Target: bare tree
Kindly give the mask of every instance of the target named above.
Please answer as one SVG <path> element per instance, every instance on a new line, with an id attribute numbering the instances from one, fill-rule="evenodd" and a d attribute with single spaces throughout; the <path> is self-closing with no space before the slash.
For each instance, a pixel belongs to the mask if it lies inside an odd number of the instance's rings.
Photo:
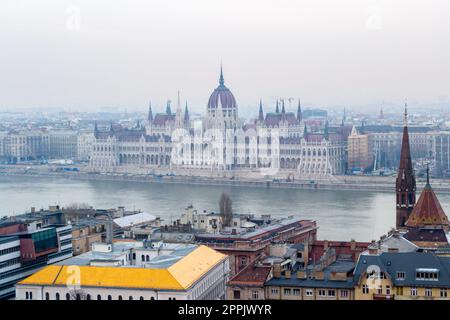
<path id="1" fill-rule="evenodd" d="M 219 204 L 220 210 L 220 214 L 222 218 L 223 226 L 227 227 L 231 226 L 232 214 L 233 216 L 232 209 L 232 202 L 230 196 L 226 193 L 222 193 L 220 199 Z"/>

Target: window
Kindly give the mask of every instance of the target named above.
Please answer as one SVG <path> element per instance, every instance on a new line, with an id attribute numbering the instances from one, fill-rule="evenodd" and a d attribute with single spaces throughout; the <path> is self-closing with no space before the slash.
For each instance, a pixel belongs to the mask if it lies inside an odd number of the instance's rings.
<path id="1" fill-rule="evenodd" d="M 301 292 L 300 289 L 293 289 L 293 295 L 298 296 L 299 296 Z"/>
<path id="2" fill-rule="evenodd" d="M 56 300 L 60 300 L 60 294 L 58 293 L 56 293 L 55 298 Z"/>
<path id="3" fill-rule="evenodd" d="M 432 297 L 432 288 L 425 288 L 425 296 L 428 297 Z"/>
<path id="4" fill-rule="evenodd" d="M 335 297 L 335 290 L 333 289 L 329 289 L 328 292 L 328 296 L 331 297 Z"/>
<path id="5" fill-rule="evenodd" d="M 397 295 L 402 296 L 403 294 L 403 287 L 396 287 L 396 291 Z"/>
<path id="6" fill-rule="evenodd" d="M 386 285 L 386 295 L 390 295 L 391 293 L 391 289 L 389 285 Z"/>
<path id="7" fill-rule="evenodd" d="M 410 293 L 411 296 L 417 296 L 417 288 L 416 287 L 412 287 Z"/>
<path id="8" fill-rule="evenodd" d="M 86 300 L 91 300 L 91 295 L 89 294 L 86 295 Z"/>
<path id="9" fill-rule="evenodd" d="M 122 296 L 120 294 L 118 297 L 118 300 L 123 300 Z"/>
<path id="10" fill-rule="evenodd" d="M 29 300 L 29 292 L 27 291 L 25 292 L 26 298 L 26 300 Z"/>
<path id="11" fill-rule="evenodd" d="M 381 295 L 382 293 L 382 287 L 380 284 L 377 289 L 377 294 Z"/>
<path id="12" fill-rule="evenodd" d="M 155 300 L 155 298 L 153 297 L 151 297 L 150 300 Z"/>
<path id="13" fill-rule="evenodd" d="M 234 290 L 233 293 L 233 299 L 240 299 L 240 290 Z"/>
<path id="14" fill-rule="evenodd" d="M 140 296 L 140 300 L 144 300 L 144 297 L 142 296 Z"/>
<path id="15" fill-rule="evenodd" d="M 291 295 L 291 289 L 289 288 L 284 288 L 284 295 Z"/>
<path id="16" fill-rule="evenodd" d="M 319 289 L 318 291 L 318 295 L 322 297 L 326 296 L 326 290 L 323 289 Z"/>
<path id="17" fill-rule="evenodd" d="M 347 290 L 340 290 L 340 294 L 341 298 L 348 298 L 349 296 L 349 291 Z"/>
<path id="18" fill-rule="evenodd" d="M 419 271 L 417 272 L 416 273 L 416 280 L 430 280 L 437 281 L 438 279 L 438 271 Z"/>
<path id="19" fill-rule="evenodd" d="M 129 296 L 129 300 L 133 300 L 133 297 L 131 296 Z"/>
<path id="20" fill-rule="evenodd" d="M 97 295 L 97 300 L 102 300 L 101 295 Z"/>
<path id="21" fill-rule="evenodd" d="M 108 300 L 112 300 L 112 296 L 110 295 L 108 295 Z"/>
<path id="22" fill-rule="evenodd" d="M 369 290 L 368 286 L 364 284 L 362 287 L 362 293 L 365 294 L 369 294 Z"/>
<path id="23" fill-rule="evenodd" d="M 447 289 L 441 288 L 440 291 L 440 297 L 443 298 L 447 298 Z"/>
<path id="24" fill-rule="evenodd" d="M 68 292 L 66 295 L 66 300 L 70 300 L 70 295 Z"/>
<path id="25" fill-rule="evenodd" d="M 277 288 L 272 288 L 271 290 L 271 294 L 274 295 L 278 295 L 279 291 Z"/>
<path id="26" fill-rule="evenodd" d="M 306 296 L 311 297 L 313 296 L 313 289 L 306 289 L 305 294 Z"/>
<path id="27" fill-rule="evenodd" d="M 252 299 L 259 299 L 259 291 L 255 290 L 253 291 L 252 292 Z"/>

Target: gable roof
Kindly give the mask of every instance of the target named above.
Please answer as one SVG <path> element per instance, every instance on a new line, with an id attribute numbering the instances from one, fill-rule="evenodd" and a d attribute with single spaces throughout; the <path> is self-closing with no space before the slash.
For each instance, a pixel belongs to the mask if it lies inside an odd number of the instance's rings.
<path id="1" fill-rule="evenodd" d="M 446 287 L 450 288 L 450 257 L 442 256 L 438 256 L 432 253 L 417 252 L 389 253 L 384 252 L 379 255 L 361 255 L 358 260 L 354 273 L 355 281 L 359 280 L 369 267 L 378 267 L 390 277 L 395 286 L 417 286 L 440 287 Z M 418 269 L 436 269 L 439 273 L 439 281 L 433 280 L 416 280 L 416 273 Z M 404 280 L 397 279 L 397 272 L 404 272 Z"/>

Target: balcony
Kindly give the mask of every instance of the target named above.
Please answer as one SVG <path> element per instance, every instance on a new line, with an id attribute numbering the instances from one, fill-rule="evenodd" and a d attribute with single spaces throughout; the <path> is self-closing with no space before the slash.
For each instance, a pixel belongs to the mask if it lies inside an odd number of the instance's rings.
<path id="1" fill-rule="evenodd" d="M 389 295 L 385 294 L 373 294 L 373 300 L 394 300 L 394 295 L 392 294 Z"/>

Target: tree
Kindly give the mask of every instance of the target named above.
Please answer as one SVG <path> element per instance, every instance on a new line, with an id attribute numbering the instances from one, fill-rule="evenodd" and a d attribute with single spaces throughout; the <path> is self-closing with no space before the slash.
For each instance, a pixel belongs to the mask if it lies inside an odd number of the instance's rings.
<path id="1" fill-rule="evenodd" d="M 228 227 L 231 226 L 232 214 L 233 216 L 232 209 L 232 202 L 230 196 L 226 193 L 222 193 L 219 203 L 220 210 L 220 214 L 222 218 L 222 222 L 224 227 Z"/>

